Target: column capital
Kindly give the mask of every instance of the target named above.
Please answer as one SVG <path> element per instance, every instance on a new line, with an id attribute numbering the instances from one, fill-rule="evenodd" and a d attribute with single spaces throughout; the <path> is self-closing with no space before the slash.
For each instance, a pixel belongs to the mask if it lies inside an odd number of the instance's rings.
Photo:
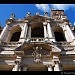
<path id="1" fill-rule="evenodd" d="M 54 55 L 53 58 L 54 63 L 59 62 L 60 62 L 59 59 L 59 57 Z"/>
<path id="2" fill-rule="evenodd" d="M 26 23 L 28 23 L 28 20 L 23 21 Z"/>
<path id="3" fill-rule="evenodd" d="M 46 24 L 47 26 L 47 22 L 43 22 L 44 27 Z"/>
<path id="4" fill-rule="evenodd" d="M 50 20 L 47 20 L 47 23 L 50 23 Z"/>

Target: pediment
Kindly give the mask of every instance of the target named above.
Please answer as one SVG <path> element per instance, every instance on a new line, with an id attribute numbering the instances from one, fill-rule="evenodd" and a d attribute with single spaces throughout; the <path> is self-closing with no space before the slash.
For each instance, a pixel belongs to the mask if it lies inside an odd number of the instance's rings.
<path id="1" fill-rule="evenodd" d="M 45 17 L 37 15 L 33 15 L 35 16 L 29 16 L 24 19 L 26 19 L 30 22 L 36 21 L 34 22 L 41 21 L 45 21 Z"/>

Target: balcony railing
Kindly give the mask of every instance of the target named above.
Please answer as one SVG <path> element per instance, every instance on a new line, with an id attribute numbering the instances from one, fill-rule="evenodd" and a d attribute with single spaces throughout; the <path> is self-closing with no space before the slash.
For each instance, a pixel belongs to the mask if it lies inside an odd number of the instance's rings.
<path id="1" fill-rule="evenodd" d="M 30 38 L 31 42 L 44 42 L 45 38 L 31 38 L 31 40 Z"/>
<path id="2" fill-rule="evenodd" d="M 9 42 L 8 45 L 13 45 L 17 46 L 18 44 L 18 42 Z"/>
<path id="3" fill-rule="evenodd" d="M 26 39 L 28 38 L 24 39 L 28 42 L 29 41 L 32 43 L 40 43 L 49 42 L 51 40 L 49 39 L 54 39 L 54 37 L 50 38 L 34 38 Z"/>
<path id="4" fill-rule="evenodd" d="M 25 42 L 34 43 L 49 43 L 58 47 L 62 50 L 70 50 L 74 49 L 74 45 L 69 44 L 72 42 L 65 42 L 67 41 L 63 42 L 65 41 L 59 42 L 51 42 L 50 40 L 55 38 L 53 37 L 51 38 L 21 38 L 26 40 L 25 41 Z M 7 50 L 9 48 L 10 49 L 11 47 L 12 50 L 16 48 L 17 48 L 17 47 L 20 42 L 8 42 L 10 43 L 5 43 L 0 46 L 0 48 L 3 47 L 5 47 L 3 48 Z"/>
<path id="5" fill-rule="evenodd" d="M 67 41 L 63 42 L 65 41 L 61 42 L 54 42 L 54 44 L 56 44 L 58 46 L 69 46 L 71 42 L 65 42 Z"/>
<path id="6" fill-rule="evenodd" d="M 67 50 L 71 51 L 69 50 L 74 50 L 74 45 L 69 44 L 72 42 L 55 42 L 55 45 L 61 49 L 63 51 L 67 51 L 65 50 L 69 51 Z"/>

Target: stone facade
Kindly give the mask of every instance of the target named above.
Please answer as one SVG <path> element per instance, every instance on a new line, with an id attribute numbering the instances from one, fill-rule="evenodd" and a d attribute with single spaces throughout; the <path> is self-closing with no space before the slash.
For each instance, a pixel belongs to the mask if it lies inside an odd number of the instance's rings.
<path id="1" fill-rule="evenodd" d="M 51 14 L 49 17 L 47 12 L 42 15 L 40 15 L 38 11 L 38 13 L 35 13 L 37 14 L 33 16 L 32 17 L 30 12 L 27 13 L 26 17 L 25 17 L 22 19 L 15 19 L 15 15 L 13 13 L 10 18 L 6 20 L 6 25 L 0 35 L 0 70 L 15 71 L 58 71 L 71 70 L 75 70 L 75 42 L 74 27 L 72 27 L 72 26 L 64 12 L 64 10 L 51 10 Z"/>

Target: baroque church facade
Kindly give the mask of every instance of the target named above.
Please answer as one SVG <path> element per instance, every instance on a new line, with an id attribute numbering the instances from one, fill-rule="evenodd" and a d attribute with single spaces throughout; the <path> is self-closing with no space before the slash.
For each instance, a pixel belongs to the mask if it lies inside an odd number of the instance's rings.
<path id="1" fill-rule="evenodd" d="M 6 20 L 6 26 L 1 30 L 0 39 L 0 71 L 60 71 L 71 70 L 75 70 L 75 30 L 74 26 L 72 26 L 65 13 L 64 14 L 64 10 L 51 10 L 51 14 L 49 17 L 47 12 L 44 13 L 44 15 L 40 15 L 38 11 L 34 16 L 31 16 L 31 14 L 29 11 L 27 14 L 23 19 L 16 19 L 14 14 L 12 14 L 10 18 Z"/>

